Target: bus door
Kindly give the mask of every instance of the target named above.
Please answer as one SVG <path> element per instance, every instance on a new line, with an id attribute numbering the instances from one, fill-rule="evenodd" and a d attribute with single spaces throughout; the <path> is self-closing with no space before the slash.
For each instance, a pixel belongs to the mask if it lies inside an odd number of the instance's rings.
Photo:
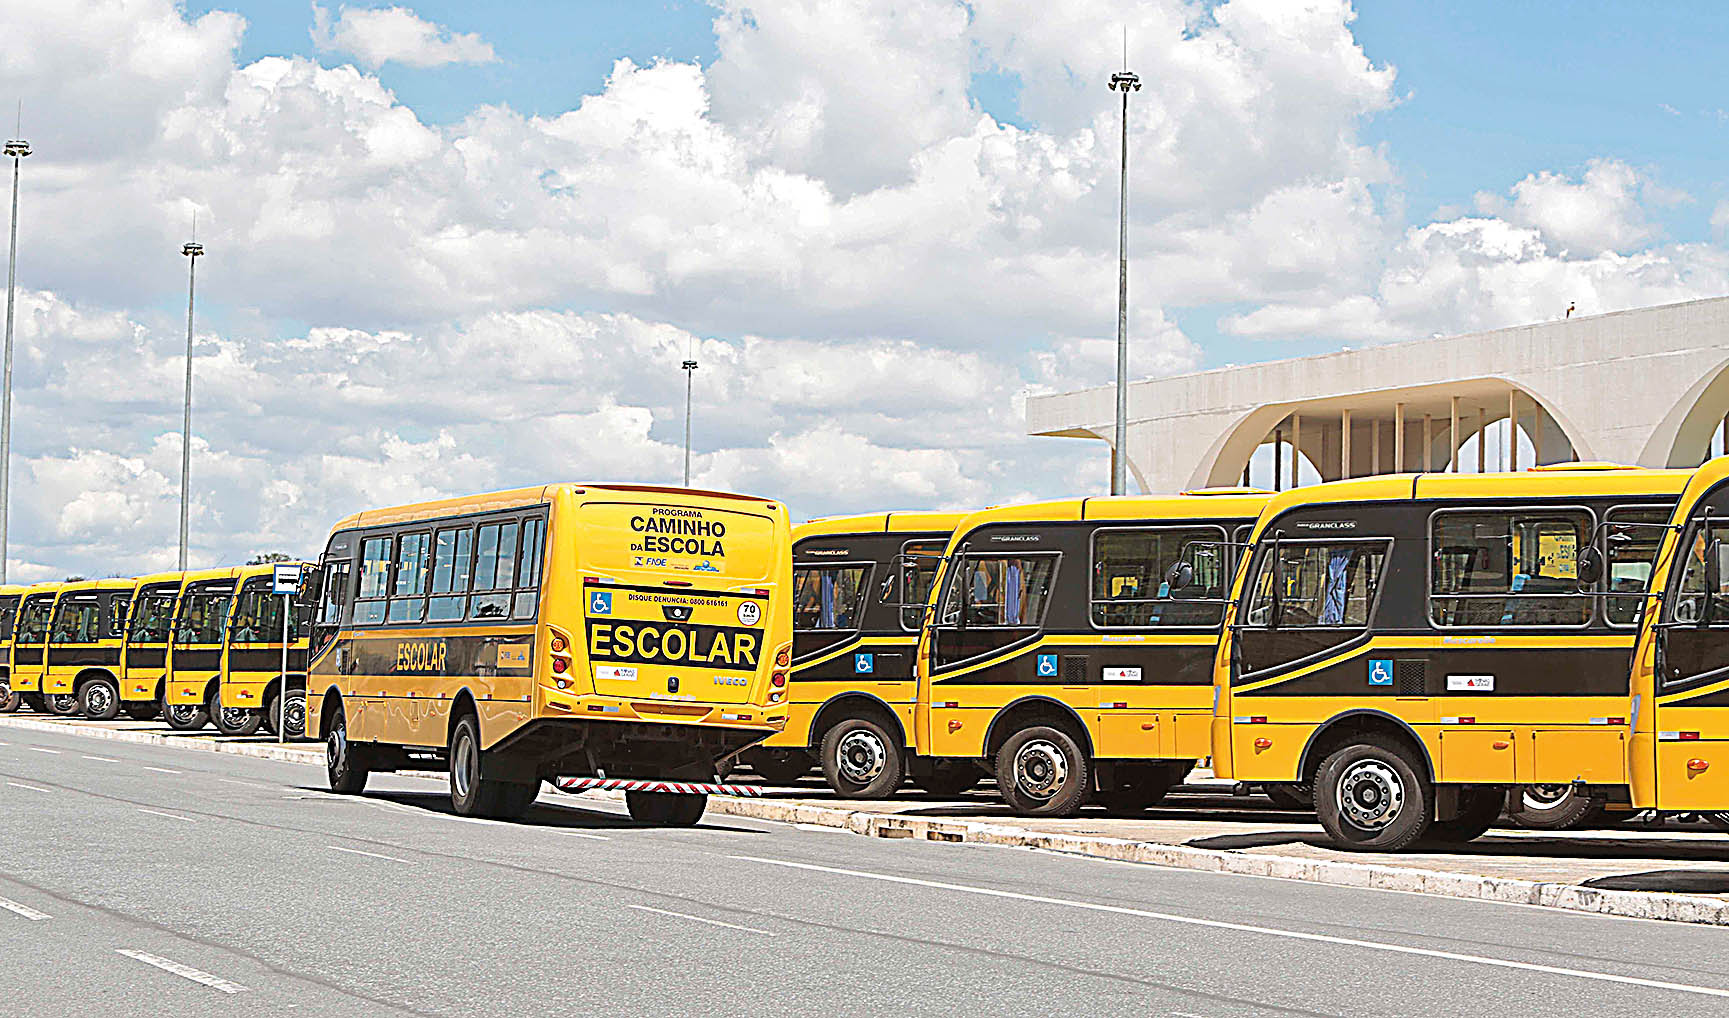
<path id="1" fill-rule="evenodd" d="M 167 702 L 172 705 L 204 705 L 209 697 L 209 683 L 219 677 L 227 625 L 234 598 L 235 581 L 226 579 L 212 582 L 188 584 L 180 602 L 171 655 L 167 691 Z"/>
<path id="2" fill-rule="evenodd" d="M 1659 810 L 1729 809 L 1729 489 L 1720 488 L 1706 498 L 1681 535 L 1657 634 L 1655 777 Z"/>
<path id="3" fill-rule="evenodd" d="M 175 581 L 146 587 L 138 593 L 136 605 L 131 613 L 123 664 L 125 674 L 122 683 L 122 699 L 129 701 L 153 701 L 160 698 L 159 685 L 165 677 L 169 639 L 180 582 Z"/>
<path id="4" fill-rule="evenodd" d="M 46 645 L 51 614 L 55 595 L 50 592 L 26 596 L 20 609 L 13 649 L 13 689 L 18 692 L 40 693 L 46 657 Z"/>
<path id="5" fill-rule="evenodd" d="M 74 692 L 74 680 L 81 667 L 92 662 L 98 651 L 102 626 L 102 606 L 98 590 L 90 590 L 63 596 L 57 602 L 53 613 L 46 656 L 46 668 L 42 689 L 44 693 L 70 694 Z"/>

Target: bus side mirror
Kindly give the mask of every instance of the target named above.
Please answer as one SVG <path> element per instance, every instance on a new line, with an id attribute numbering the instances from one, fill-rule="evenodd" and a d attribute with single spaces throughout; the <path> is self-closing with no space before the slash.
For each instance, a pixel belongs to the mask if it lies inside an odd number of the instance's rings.
<path id="1" fill-rule="evenodd" d="M 1576 571 L 1578 583 L 1581 589 L 1593 588 L 1602 577 L 1603 558 L 1600 552 L 1594 547 L 1586 547 L 1581 552 L 1578 559 Z"/>
<path id="2" fill-rule="evenodd" d="M 323 593 L 324 572 L 323 568 L 305 569 L 297 599 L 301 604 L 313 605 L 317 604 Z"/>
<path id="3" fill-rule="evenodd" d="M 1721 558 L 1724 544 L 1720 537 L 1710 541 L 1707 547 L 1704 567 L 1705 589 L 1699 617 L 1699 626 L 1710 626 L 1715 618 L 1718 596 L 1721 589 Z"/>
<path id="4" fill-rule="evenodd" d="M 1168 592 L 1173 592 L 1193 586 L 1195 577 L 1193 565 L 1187 561 L 1179 561 L 1170 568 L 1165 575 L 1164 580 Z"/>

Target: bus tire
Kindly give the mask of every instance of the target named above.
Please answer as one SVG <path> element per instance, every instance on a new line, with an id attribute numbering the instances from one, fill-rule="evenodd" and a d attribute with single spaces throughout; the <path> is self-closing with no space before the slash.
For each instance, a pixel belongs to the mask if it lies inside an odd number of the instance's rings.
<path id="1" fill-rule="evenodd" d="M 1081 748 L 1069 734 L 1057 728 L 1040 725 L 1020 730 L 1009 737 L 996 756 L 996 772 L 999 794 L 1016 813 L 1024 816 L 1067 817 L 1075 815 L 1084 803 L 1091 783 L 1089 762 Z"/>
<path id="2" fill-rule="evenodd" d="M 1347 850 L 1391 852 L 1403 850 L 1424 835 L 1432 820 L 1433 792 L 1406 747 L 1385 736 L 1368 735 L 1360 742 L 1347 745 L 1331 753 L 1321 764 L 1315 788 L 1316 812 L 1323 827 L 1339 847 Z"/>
<path id="3" fill-rule="evenodd" d="M 369 776 L 363 747 L 357 747 L 347 739 L 344 710 L 338 706 L 326 733 L 327 773 L 330 789 L 337 794 L 357 795 L 364 790 Z"/>
<path id="4" fill-rule="evenodd" d="M 450 770 L 450 791 L 453 808 L 458 815 L 499 819 L 514 819 L 525 813 L 538 795 L 539 781 L 524 783 L 503 781 L 483 776 L 482 760 L 484 751 L 481 746 L 477 719 L 470 713 L 459 719 L 452 733 L 449 752 Z"/>
<path id="5" fill-rule="evenodd" d="M 1463 843 L 1471 841 L 1488 831 L 1500 817 L 1507 795 L 1500 787 L 1484 786 L 1466 786 L 1459 789 L 1459 810 L 1456 816 L 1445 820 L 1436 820 L 1431 823 L 1427 835 L 1430 839 L 1450 843 Z"/>
<path id="6" fill-rule="evenodd" d="M 1313 786 L 1296 783 L 1263 784 L 1262 791 L 1279 809 L 1291 812 L 1312 812 L 1316 809 Z"/>
<path id="7" fill-rule="evenodd" d="M 0 713 L 14 713 L 22 706 L 22 695 L 13 691 L 10 687 L 8 678 L 0 675 Z"/>
<path id="8" fill-rule="evenodd" d="M 79 699 L 82 710 L 87 719 L 102 721 L 112 720 L 120 714 L 120 702 L 117 684 L 111 679 L 98 677 L 87 681 L 79 691 Z"/>
<path id="9" fill-rule="evenodd" d="M 747 752 L 744 761 L 765 783 L 773 785 L 792 785 L 805 776 L 815 765 L 815 758 L 805 749 L 768 749 L 758 748 Z"/>
<path id="10" fill-rule="evenodd" d="M 238 737 L 254 735 L 263 723 L 263 713 L 255 708 L 246 708 L 222 707 L 214 696 L 209 711 L 216 730 L 222 735 Z"/>
<path id="11" fill-rule="evenodd" d="M 160 716 L 161 710 L 161 705 L 154 701 L 122 701 L 121 709 L 130 719 L 144 721 L 152 720 Z"/>
<path id="12" fill-rule="evenodd" d="M 869 718 L 846 718 L 828 730 L 822 741 L 820 753 L 824 776 L 833 791 L 843 799 L 883 799 L 894 794 L 904 778 L 905 752 L 884 726 Z"/>
<path id="13" fill-rule="evenodd" d="M 932 796 L 943 798 L 957 797 L 975 787 L 983 777 L 983 770 L 974 761 L 967 759 L 935 759 L 930 762 L 928 771 L 920 775 L 915 775 L 912 780 L 915 785 Z"/>
<path id="14" fill-rule="evenodd" d="M 304 738 L 306 718 L 306 696 L 302 690 L 291 690 L 285 702 L 280 702 L 277 695 L 272 696 L 260 715 L 261 726 L 272 736 L 278 736 L 277 719 L 280 710 L 285 709 L 287 713 L 286 722 L 288 739 Z"/>
<path id="15" fill-rule="evenodd" d="M 69 693 L 51 693 L 45 695 L 48 713 L 55 716 L 68 717 L 75 715 L 80 711 L 80 701 L 76 695 Z"/>
<path id="16" fill-rule="evenodd" d="M 1574 790 L 1571 785 L 1553 784 L 1515 786 L 1507 793 L 1505 807 L 1509 820 L 1518 827 L 1536 830 L 1561 831 L 1583 827 L 1599 819 L 1604 812 L 1602 804 Z"/>
<path id="17" fill-rule="evenodd" d="M 169 727 L 176 731 L 195 731 L 203 728 L 209 720 L 209 714 L 203 706 L 194 704 L 171 705 L 164 699 L 162 706 L 162 713 Z"/>
<path id="18" fill-rule="evenodd" d="M 626 802 L 630 817 L 640 823 L 666 827 L 693 827 L 704 815 L 708 796 L 704 794 L 684 794 L 650 791 L 626 791 Z"/>
<path id="19" fill-rule="evenodd" d="M 1118 763 L 1111 768 L 1111 787 L 1099 789 L 1094 798 L 1110 812 L 1117 815 L 1131 815 L 1140 813 L 1160 803 L 1190 769 L 1185 765 L 1170 765 L 1159 762 Z"/>

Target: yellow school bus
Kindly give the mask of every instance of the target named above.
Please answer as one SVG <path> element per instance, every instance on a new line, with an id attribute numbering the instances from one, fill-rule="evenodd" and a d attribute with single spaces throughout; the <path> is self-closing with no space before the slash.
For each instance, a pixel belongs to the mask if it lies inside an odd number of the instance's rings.
<path id="1" fill-rule="evenodd" d="M 913 662 L 929 592 L 946 545 L 963 513 L 890 512 L 812 520 L 793 529 L 793 652 L 788 726 L 746 756 L 753 768 L 770 783 L 791 783 L 819 763 L 832 790 L 846 798 L 881 798 L 893 793 L 906 777 L 933 794 L 954 795 L 975 783 L 982 772 L 970 761 L 933 761 L 913 753 L 913 717 L 917 688 Z"/>
<path id="2" fill-rule="evenodd" d="M 177 600 L 164 682 L 163 713 L 170 727 L 180 731 L 201 730 L 210 720 L 212 711 L 219 709 L 219 684 L 228 623 L 240 570 L 238 566 L 186 572 L 183 576 Z"/>
<path id="3" fill-rule="evenodd" d="M 920 754 L 989 764 L 1003 800 L 1024 816 L 1068 816 L 1092 797 L 1118 812 L 1135 812 L 1157 803 L 1209 750 L 1213 659 L 1236 548 L 1270 495 L 1254 489 L 1227 488 L 1178 495 L 1071 499 L 983 510 L 961 521 L 949 544 L 918 651 L 919 685 L 915 719 Z M 1183 567 L 1176 583 L 1165 577 L 1175 567 Z"/>
<path id="4" fill-rule="evenodd" d="M 1689 473 L 1570 463 L 1514 474 L 1385 476 L 1299 488 L 1273 498 L 1254 527 L 1252 553 L 1239 572 L 1217 660 L 1212 752 L 1219 776 L 1312 789 L 1319 819 L 1338 845 L 1356 850 L 1393 851 L 1424 837 L 1455 841 L 1473 839 L 1496 820 L 1511 786 L 1559 784 L 1625 803 L 1630 775 L 1629 740 L 1637 722 L 1629 665 L 1659 547 Z"/>
<path id="5" fill-rule="evenodd" d="M 684 826 L 698 821 L 719 775 L 739 753 L 784 727 L 791 650 L 790 533 L 784 506 L 744 495 L 636 485 L 564 483 L 359 513 L 336 524 L 307 595 L 317 606 L 309 667 L 308 735 L 325 739 L 330 786 L 338 792 L 360 792 L 370 772 L 431 765 L 449 768 L 452 805 L 460 815 L 518 816 L 532 804 L 543 779 L 556 779 L 563 789 L 622 788 L 633 818 Z"/>
<path id="6" fill-rule="evenodd" d="M 175 610 L 185 573 L 169 572 L 139 577 L 135 582 L 128 619 L 120 689 L 121 711 L 134 720 L 149 720 L 161 715 L 166 697 L 165 682 Z"/>
<path id="7" fill-rule="evenodd" d="M 1702 813 L 1722 826 L 1729 825 L 1729 568 L 1729 457 L 1710 460 L 1690 478 L 1662 538 L 1634 657 L 1631 702 L 1626 712 L 1631 722 L 1629 762 L 1633 808 Z"/>
<path id="8" fill-rule="evenodd" d="M 0 713 L 13 713 L 23 704 L 22 696 L 11 686 L 11 656 L 14 630 L 20 603 L 26 587 L 21 585 L 0 585 Z"/>
<path id="9" fill-rule="evenodd" d="M 305 618 L 307 607 L 298 599 L 289 599 L 289 615 L 286 696 L 282 688 L 283 671 L 284 596 L 272 593 L 276 564 L 242 566 L 239 572 L 236 599 L 228 628 L 219 681 L 220 706 L 211 714 L 216 730 L 227 735 L 252 735 L 262 727 L 272 735 L 280 734 L 279 727 L 285 720 L 288 737 L 299 738 L 305 731 L 305 674 L 308 640 Z"/>
<path id="10" fill-rule="evenodd" d="M 76 699 L 69 694 L 57 694 L 51 697 L 43 692 L 43 682 L 49 626 L 55 598 L 62 583 L 43 583 L 27 587 L 22 594 L 13 638 L 11 672 L 12 688 L 19 693 L 23 703 L 39 713 L 69 715 L 77 709 Z"/>
<path id="11" fill-rule="evenodd" d="M 135 582 L 129 578 L 68 582 L 61 586 L 51 613 L 43 685 L 45 696 L 72 695 L 85 716 L 94 720 L 111 720 L 120 714 L 119 692 L 125 621 Z"/>

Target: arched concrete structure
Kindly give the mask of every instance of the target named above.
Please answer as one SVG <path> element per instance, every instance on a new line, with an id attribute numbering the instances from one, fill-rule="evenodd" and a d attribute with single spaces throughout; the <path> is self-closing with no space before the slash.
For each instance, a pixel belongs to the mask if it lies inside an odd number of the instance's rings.
<path id="1" fill-rule="evenodd" d="M 1729 297 L 1713 299 L 1144 380 L 1129 387 L 1129 464 L 1143 490 L 1164 491 L 1240 481 L 1245 463 L 1276 429 L 1289 444 L 1291 423 L 1298 423 L 1304 453 L 1329 477 L 1422 468 L 1421 420 L 1429 415 L 1430 468 L 1445 469 L 1455 451 L 1478 427 L 1508 419 L 1510 398 L 1521 433 L 1543 462 L 1598 459 L 1652 466 L 1692 466 L 1701 461 L 1729 406 Z M 1029 434 L 1100 438 L 1113 432 L 1114 389 L 1105 387 L 1028 398 L 1026 408 Z M 1392 452 L 1401 443 L 1406 460 L 1395 464 Z M 1403 417 L 1404 443 L 1392 437 Z"/>

